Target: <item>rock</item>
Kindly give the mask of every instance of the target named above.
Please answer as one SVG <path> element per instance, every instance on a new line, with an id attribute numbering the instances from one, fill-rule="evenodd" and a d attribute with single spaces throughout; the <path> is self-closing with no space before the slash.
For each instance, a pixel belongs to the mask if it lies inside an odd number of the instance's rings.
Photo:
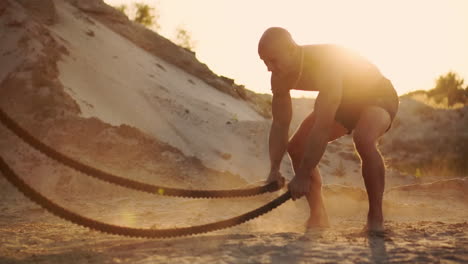
<path id="1" fill-rule="evenodd" d="M 1 1 L 0 4 L 0 16 L 2 16 L 4 12 L 10 5 L 10 3 L 6 1 Z"/>
<path id="2" fill-rule="evenodd" d="M 129 21 L 126 15 L 112 7 L 108 5 L 101 0 L 66 0 L 71 4 L 83 11 L 87 13 L 91 13 L 97 15 L 104 16 L 108 19 L 114 22 L 124 23 Z"/>
<path id="3" fill-rule="evenodd" d="M 56 23 L 57 19 L 57 15 L 55 5 L 53 0 L 17 0 L 17 2 L 21 4 L 28 12 L 33 18 L 39 20 L 39 22 L 43 23 L 47 25 L 52 25 Z M 0 14 L 1 12 L 1 5 L 0 7 Z"/>

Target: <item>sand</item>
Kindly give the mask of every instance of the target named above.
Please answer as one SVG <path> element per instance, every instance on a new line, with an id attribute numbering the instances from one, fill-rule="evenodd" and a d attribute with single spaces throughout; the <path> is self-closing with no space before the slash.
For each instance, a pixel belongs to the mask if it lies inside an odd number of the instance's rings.
<path id="1" fill-rule="evenodd" d="M 466 263 L 468 259 L 468 228 L 466 206 L 455 197 L 461 193 L 446 194 L 447 200 L 452 200 L 452 204 L 444 208 L 434 205 L 434 200 L 426 198 L 415 200 L 400 198 L 407 202 L 403 204 L 387 200 L 385 210 L 390 219 L 385 222 L 386 233 L 377 235 L 370 235 L 362 231 L 362 217 L 366 208 L 365 201 L 356 199 L 363 190 L 345 189 L 327 185 L 325 195 L 332 223 L 332 228 L 319 230 L 305 230 L 302 225 L 307 213 L 304 200 L 297 203 L 289 202 L 263 217 L 234 228 L 190 237 L 166 239 L 134 239 L 104 234 L 74 225 L 53 216 L 21 197 L 2 199 L 0 223 L 0 263 Z M 158 222 L 168 223 L 170 219 L 185 222 L 174 226 L 184 226 L 188 223 L 196 224 L 243 211 L 248 209 L 245 199 L 214 202 L 207 211 L 195 202 L 152 198 L 135 195 L 124 199 L 93 199 L 78 197 L 67 203 L 74 204 L 73 208 L 85 214 L 108 221 L 129 226 L 162 227 Z M 3 190 L 13 194 L 12 187 L 7 185 Z M 249 203 L 258 203 L 262 198 L 249 199 Z M 416 186 L 412 186 L 413 192 L 423 196 Z M 228 204 L 231 212 L 225 212 Z M 347 210 L 341 208 L 346 204 Z M 340 195 L 332 194 L 339 191 Z"/>

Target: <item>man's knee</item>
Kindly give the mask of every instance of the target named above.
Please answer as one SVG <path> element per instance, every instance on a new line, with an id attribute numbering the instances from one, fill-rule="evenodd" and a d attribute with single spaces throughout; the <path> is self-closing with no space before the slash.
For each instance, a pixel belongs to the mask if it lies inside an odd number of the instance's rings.
<path id="1" fill-rule="evenodd" d="M 301 150 L 299 145 L 293 141 L 289 142 L 287 150 L 287 151 L 292 160 L 300 160 L 302 157 L 302 153 L 303 151 Z"/>
<path id="2" fill-rule="evenodd" d="M 321 190 L 322 186 L 322 178 L 316 167 L 311 173 L 311 191 L 312 191 L 316 192 Z"/>
<path id="3" fill-rule="evenodd" d="M 370 137 L 364 133 L 359 133 L 357 130 L 353 135 L 353 139 L 355 147 L 361 158 L 364 158 L 369 155 L 373 154 L 376 150 L 376 139 Z"/>

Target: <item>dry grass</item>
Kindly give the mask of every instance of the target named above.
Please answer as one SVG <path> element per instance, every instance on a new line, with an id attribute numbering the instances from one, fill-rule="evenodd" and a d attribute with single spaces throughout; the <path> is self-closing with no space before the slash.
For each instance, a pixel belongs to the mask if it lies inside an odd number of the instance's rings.
<path id="1" fill-rule="evenodd" d="M 333 171 L 333 174 L 338 177 L 343 178 L 346 174 L 346 170 L 341 159 L 340 160 L 338 167 Z"/>
<path id="2" fill-rule="evenodd" d="M 413 93 L 406 96 L 408 96 L 413 99 L 426 105 L 436 109 L 448 109 L 446 110 L 454 109 L 458 109 L 464 107 L 465 105 L 461 103 L 455 103 L 454 105 L 450 106 L 448 104 L 448 99 L 444 98 L 439 102 L 436 101 L 435 98 L 428 96 L 427 93 L 423 92 L 418 92 L 420 93 Z"/>
<path id="3" fill-rule="evenodd" d="M 443 148 L 436 147 L 435 151 L 431 152 L 431 155 L 423 155 L 423 158 L 414 158 L 409 159 L 393 160 L 390 162 L 392 167 L 402 172 L 407 173 L 416 177 L 428 177 L 426 176 L 443 178 L 460 177 L 464 177 L 468 176 L 468 163 L 466 162 L 468 158 L 468 144 L 466 143 L 468 139 L 461 138 L 459 141 L 452 141 Z M 424 143 L 416 144 L 411 144 L 403 144 L 399 150 L 400 151 L 404 151 L 410 153 L 419 153 L 424 150 Z M 419 150 L 412 148 L 417 146 Z"/>

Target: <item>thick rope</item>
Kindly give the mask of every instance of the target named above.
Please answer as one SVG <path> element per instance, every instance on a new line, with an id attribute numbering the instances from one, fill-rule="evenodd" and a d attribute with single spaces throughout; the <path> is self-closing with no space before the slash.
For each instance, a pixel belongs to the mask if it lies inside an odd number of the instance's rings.
<path id="1" fill-rule="evenodd" d="M 170 196 L 174 196 L 190 198 L 216 198 L 239 197 L 247 197 L 275 191 L 281 189 L 282 185 L 278 182 L 272 182 L 262 186 L 258 186 L 244 189 L 222 190 L 197 190 L 174 188 L 144 183 L 115 175 L 90 166 L 82 163 L 63 154 L 53 149 L 37 139 L 19 125 L 12 119 L 0 108 L 0 122 L 9 129 L 17 136 L 37 150 L 51 158 L 67 166 L 87 175 L 103 181 L 127 188 L 149 193 Z"/>
<path id="2" fill-rule="evenodd" d="M 283 194 L 267 204 L 241 215 L 228 219 L 217 222 L 201 225 L 181 228 L 159 229 L 148 229 L 132 228 L 108 224 L 85 217 L 68 210 L 55 203 L 32 188 L 17 175 L 0 156 L 0 170 L 5 178 L 21 192 L 27 197 L 53 214 L 61 218 L 81 226 L 106 233 L 125 236 L 148 238 L 165 238 L 198 234 L 222 229 L 238 225 L 264 214 L 279 206 L 291 198 L 289 191 Z"/>

